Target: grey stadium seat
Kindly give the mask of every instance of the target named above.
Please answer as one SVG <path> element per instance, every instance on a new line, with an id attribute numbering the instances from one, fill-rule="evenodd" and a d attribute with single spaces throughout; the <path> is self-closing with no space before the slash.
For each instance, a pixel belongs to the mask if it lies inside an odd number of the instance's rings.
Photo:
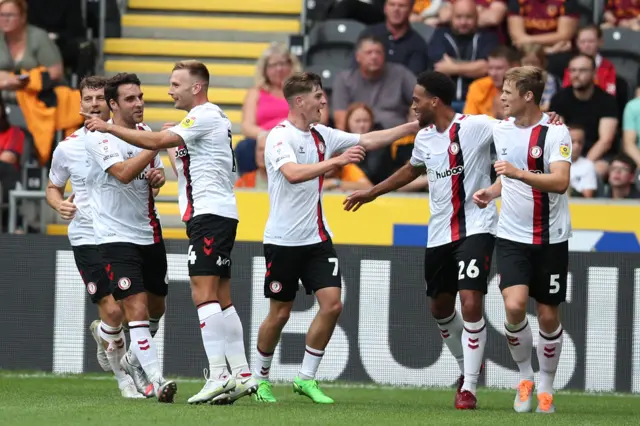
<path id="1" fill-rule="evenodd" d="M 320 64 L 328 66 L 331 65 L 341 68 L 347 68 L 351 65 L 353 57 L 353 52 L 358 38 L 361 32 L 366 28 L 365 25 L 359 22 L 350 20 L 328 20 L 328 21 L 316 23 L 309 33 L 308 40 L 308 49 L 306 55 L 306 65 L 313 65 Z"/>
<path id="2" fill-rule="evenodd" d="M 322 81 L 323 87 L 327 92 L 331 92 L 333 85 L 334 80 L 336 76 L 343 69 L 341 68 L 333 67 L 329 65 L 316 64 L 305 68 L 306 70 L 314 73 L 322 77 Z"/>
<path id="3" fill-rule="evenodd" d="M 625 79 L 634 88 L 638 86 L 638 74 L 640 70 L 640 32 L 622 28 L 612 28 L 603 31 L 603 46 L 601 50 L 602 55 L 611 61 L 614 65 L 616 69 L 616 73 Z"/>
<path id="4" fill-rule="evenodd" d="M 430 40 L 434 33 L 436 29 L 435 27 L 427 25 L 422 22 L 415 22 L 411 24 L 413 29 L 424 39 L 427 44 L 429 44 Z"/>

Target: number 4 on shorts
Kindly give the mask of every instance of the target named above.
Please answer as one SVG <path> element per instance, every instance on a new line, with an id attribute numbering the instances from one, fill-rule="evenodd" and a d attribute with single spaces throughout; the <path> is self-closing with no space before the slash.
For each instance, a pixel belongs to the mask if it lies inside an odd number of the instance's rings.
<path id="1" fill-rule="evenodd" d="M 189 245 L 188 250 L 188 255 L 187 257 L 189 264 L 193 265 L 196 261 L 196 254 L 194 250 L 193 249 L 193 245 Z"/>

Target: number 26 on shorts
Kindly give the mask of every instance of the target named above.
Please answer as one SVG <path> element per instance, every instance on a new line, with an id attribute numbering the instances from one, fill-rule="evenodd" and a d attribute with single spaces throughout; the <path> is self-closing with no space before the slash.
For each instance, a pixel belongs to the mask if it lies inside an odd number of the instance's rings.
<path id="1" fill-rule="evenodd" d="M 458 280 L 462 280 L 465 279 L 465 272 L 467 277 L 473 279 L 477 278 L 480 274 L 480 270 L 476 264 L 476 259 L 471 259 L 466 266 L 466 272 L 465 269 L 465 261 L 459 261 L 459 269 Z"/>

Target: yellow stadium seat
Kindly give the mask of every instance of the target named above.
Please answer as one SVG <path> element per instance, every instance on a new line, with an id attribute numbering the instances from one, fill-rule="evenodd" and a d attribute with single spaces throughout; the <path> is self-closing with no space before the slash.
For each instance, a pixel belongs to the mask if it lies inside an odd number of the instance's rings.
<path id="1" fill-rule="evenodd" d="M 229 42 L 190 41 L 174 40 L 163 40 L 143 39 L 124 38 L 120 39 L 105 39 L 104 52 L 110 54 L 147 56 L 193 57 L 245 58 L 250 59 L 257 59 L 269 45 L 269 43 Z"/>
<path id="2" fill-rule="evenodd" d="M 300 32 L 300 23 L 299 19 L 269 19 L 253 18 L 231 17 L 208 17 L 186 16 L 173 16 L 169 19 L 165 16 L 159 15 L 127 14 L 122 17 L 122 25 L 126 27 L 163 28 L 194 30 L 210 30 L 229 31 L 237 30 L 253 32 L 277 32 L 296 33 Z"/>
<path id="3" fill-rule="evenodd" d="M 189 11 L 240 13 L 284 14 L 290 14 L 299 15 L 302 10 L 302 2 L 299 0 L 245 0 L 241 1 L 213 0 L 193 0 L 181 2 L 174 0 L 128 0 L 129 9 L 160 10 Z"/>
<path id="4" fill-rule="evenodd" d="M 110 73 L 127 72 L 136 73 L 161 74 L 163 73 L 167 75 L 167 89 L 169 82 L 169 76 L 173 67 L 174 63 L 165 61 L 152 61 L 122 60 L 107 60 L 105 63 L 105 71 Z M 254 77 L 255 72 L 255 65 L 251 64 L 215 63 L 208 63 L 204 62 L 212 76 Z"/>

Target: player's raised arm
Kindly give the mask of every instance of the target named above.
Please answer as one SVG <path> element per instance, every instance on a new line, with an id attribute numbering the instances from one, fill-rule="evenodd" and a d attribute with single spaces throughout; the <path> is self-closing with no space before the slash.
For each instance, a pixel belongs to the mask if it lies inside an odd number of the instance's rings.
<path id="1" fill-rule="evenodd" d="M 294 184 L 305 182 L 323 175 L 336 168 L 352 163 L 357 163 L 363 160 L 365 156 L 364 148 L 360 146 L 353 146 L 339 156 L 321 162 L 310 164 L 302 164 L 289 160 L 277 158 L 271 161 L 271 156 L 268 157 L 276 169 L 282 173 L 289 183 Z M 295 155 L 292 156 L 295 160 Z"/>
<path id="2" fill-rule="evenodd" d="M 414 135 L 421 129 L 417 120 L 388 129 L 375 131 L 364 134 L 361 135 L 359 144 L 365 148 L 368 151 L 391 145 L 394 141 L 410 135 Z"/>
<path id="3" fill-rule="evenodd" d="M 87 135 L 86 147 L 88 155 L 92 157 L 100 166 L 105 171 L 122 183 L 127 184 L 129 183 L 144 170 L 149 163 L 154 160 L 157 153 L 156 151 L 144 151 L 132 158 L 124 160 L 118 150 L 109 139 L 106 135 L 95 134 Z M 140 133 L 150 133 L 152 132 L 140 131 Z"/>
<path id="4" fill-rule="evenodd" d="M 549 130 L 557 133 L 549 142 L 549 173 L 544 173 L 544 170 L 533 170 L 527 171 L 516 168 L 511 164 L 505 161 L 497 161 L 494 166 L 498 176 L 505 176 L 522 181 L 533 188 L 543 192 L 563 194 L 567 192 L 570 182 L 571 153 L 572 143 L 568 129 L 564 126 L 560 127 L 552 126 Z"/>
<path id="5" fill-rule="evenodd" d="M 130 129 L 110 123 L 106 122 L 100 118 L 86 113 L 80 113 L 86 117 L 85 126 L 89 131 L 96 132 L 109 133 L 130 144 L 144 149 L 153 150 L 160 150 L 179 146 L 184 143 L 182 137 L 175 133 L 169 130 L 164 130 L 160 132 L 151 132 L 142 130 Z"/>

